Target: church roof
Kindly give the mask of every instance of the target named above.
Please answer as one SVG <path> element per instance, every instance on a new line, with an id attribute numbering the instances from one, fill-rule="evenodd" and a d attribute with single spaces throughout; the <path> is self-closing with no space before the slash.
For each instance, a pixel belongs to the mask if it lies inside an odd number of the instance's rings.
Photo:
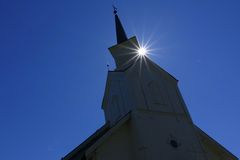
<path id="1" fill-rule="evenodd" d="M 108 123 L 105 124 L 101 127 L 94 133 L 88 138 L 78 146 L 65 156 L 61 159 L 64 160 L 86 160 L 86 156 L 87 154 L 92 152 L 93 151 L 107 138 L 120 127 L 127 121 L 131 118 L 130 117 L 131 112 L 130 112 L 121 119 L 113 126 L 109 126 L 111 125 Z M 194 125 L 196 133 L 198 135 L 202 142 L 206 143 L 216 149 L 220 152 L 226 154 L 230 156 L 234 159 L 239 159 L 235 156 L 220 144 L 215 140 L 208 135 L 198 127 L 195 125 Z"/>
<path id="2" fill-rule="evenodd" d="M 85 151 L 91 146 L 107 132 L 110 128 L 109 124 L 107 123 L 105 124 L 94 133 L 90 136 L 83 142 L 69 153 L 64 157 L 63 156 L 62 160 L 80 160 L 85 159 Z"/>
<path id="3" fill-rule="evenodd" d="M 101 139 L 106 138 L 110 135 L 118 128 L 127 121 L 130 117 L 130 112 L 127 114 L 112 126 L 111 127 L 109 123 L 106 123 L 101 127 L 94 133 L 90 136 L 83 142 L 69 153 L 61 159 L 64 160 L 86 160 L 86 152 L 91 148 L 98 145 L 101 140 Z"/>
<path id="4" fill-rule="evenodd" d="M 222 155 L 224 154 L 225 155 L 231 156 L 232 159 L 239 159 L 229 151 L 223 146 L 211 137 L 197 126 L 195 125 L 194 124 L 196 131 L 196 132 L 201 140 L 202 143 L 204 143 L 210 147 L 216 151 L 214 152 L 217 152 Z"/>

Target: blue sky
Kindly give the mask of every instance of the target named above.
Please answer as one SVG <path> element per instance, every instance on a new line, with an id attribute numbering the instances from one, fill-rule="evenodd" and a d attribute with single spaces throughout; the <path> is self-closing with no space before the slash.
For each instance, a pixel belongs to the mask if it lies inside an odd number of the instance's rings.
<path id="1" fill-rule="evenodd" d="M 107 63 L 112 70 L 115 64 L 107 49 L 116 43 L 114 20 L 111 6 L 113 1 L 108 0 L 102 1 L 92 0 L 86 1 L 72 0 L 68 1 L 42 0 L 0 0 L 0 124 L 1 128 L 0 137 L 0 158 L 9 160 L 22 159 L 46 160 L 59 159 L 78 145 L 104 123 L 104 116 L 101 107 L 101 103 L 104 91 L 107 73 Z M 117 5 L 121 20 L 129 37 L 136 35 L 139 40 L 150 39 L 153 45 L 155 55 L 150 58 L 178 79 L 180 88 L 194 122 L 216 140 L 239 157 L 240 153 L 240 124 L 240 96 L 240 69 L 240 37 L 240 0 L 214 0 L 210 1 L 204 0 L 200 1 L 192 0 L 174 0 L 162 1 L 158 0 L 136 1 L 121 0 L 113 2 Z"/>

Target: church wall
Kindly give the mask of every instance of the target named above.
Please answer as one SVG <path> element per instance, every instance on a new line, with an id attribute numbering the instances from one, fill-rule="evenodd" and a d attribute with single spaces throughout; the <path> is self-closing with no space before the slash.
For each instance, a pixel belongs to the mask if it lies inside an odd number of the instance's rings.
<path id="1" fill-rule="evenodd" d="M 106 121 L 108 121 L 112 123 L 113 124 L 119 120 L 119 119 L 125 115 L 132 109 L 133 105 L 133 100 L 130 87 L 128 87 L 128 84 L 126 80 L 125 74 L 122 72 L 110 72 L 108 75 L 107 85 L 103 102 L 103 107 L 105 115 Z"/>
<path id="2" fill-rule="evenodd" d="M 184 114 L 179 115 L 175 115 L 170 113 L 157 112 L 145 111 L 134 111 L 132 118 L 132 134 L 137 136 L 133 137 L 134 141 L 134 146 L 137 157 L 136 159 L 140 160 L 148 159 L 155 160 L 159 160 L 159 156 L 162 159 L 176 160 L 178 159 L 191 160 L 195 159 L 202 160 L 206 160 L 206 156 L 197 138 L 191 123 L 187 119 Z"/>
<path id="3" fill-rule="evenodd" d="M 148 58 L 146 61 L 147 62 L 137 63 L 130 68 L 125 72 L 129 88 L 132 90 L 133 96 L 134 108 L 143 109 L 148 109 L 158 111 L 169 112 L 184 113 L 189 115 L 182 98 L 178 91 L 177 80 L 175 79 L 165 71 L 154 65 L 152 63 Z M 138 65 L 142 65 L 141 67 Z"/>
<path id="4" fill-rule="evenodd" d="M 130 135 L 129 126 L 128 122 L 127 122 L 117 130 L 100 145 L 95 151 L 93 160 L 133 160 L 132 155 L 132 149 L 131 144 L 132 144 Z"/>
<path id="5" fill-rule="evenodd" d="M 149 105 L 150 106 L 152 110 L 167 112 L 184 113 L 184 108 L 181 103 L 181 98 L 178 94 L 178 90 L 177 81 L 175 80 L 165 71 L 155 67 L 154 65 L 149 62 L 148 68 L 145 68 L 143 74 L 142 79 L 144 79 L 144 83 L 143 84 L 145 87 L 146 93 L 148 97 Z"/>
<path id="6" fill-rule="evenodd" d="M 204 137 L 200 137 L 200 139 L 203 143 L 204 148 L 201 146 L 198 135 L 197 131 L 193 128 L 192 123 L 188 120 L 184 114 L 176 114 L 142 110 L 137 110 L 130 113 L 131 118 L 121 126 L 105 139 L 101 142 L 90 156 L 90 160 L 137 160 L 159 160 L 159 156 L 162 159 L 176 160 L 180 159 L 189 160 L 197 159 L 198 160 L 235 160 L 234 157 L 228 155 L 228 153 L 220 149 L 215 144 L 210 141 L 205 139 Z M 171 141 L 173 140 L 177 143 L 177 147 L 172 146 Z"/>
<path id="7" fill-rule="evenodd" d="M 184 103 L 179 91 L 178 92 L 177 80 L 171 77 L 168 73 L 161 69 L 157 68 L 149 62 L 147 67 L 143 65 L 141 70 L 139 70 L 139 63 L 137 63 L 124 72 L 109 72 L 107 82 L 107 86 L 105 92 L 103 107 L 106 119 L 106 121 L 109 121 L 113 124 L 127 113 L 132 110 L 137 109 L 142 109 L 156 111 L 168 112 L 175 113 L 184 114 L 188 115 L 189 120 L 190 116 Z"/>

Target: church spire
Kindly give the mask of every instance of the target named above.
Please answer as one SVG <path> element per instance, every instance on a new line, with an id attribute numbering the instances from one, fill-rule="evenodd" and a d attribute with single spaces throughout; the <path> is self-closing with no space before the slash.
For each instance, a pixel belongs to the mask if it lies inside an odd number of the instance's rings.
<path id="1" fill-rule="evenodd" d="M 120 20 L 117 14 L 117 8 L 114 6 L 113 5 L 114 12 L 113 12 L 115 16 L 115 23 L 116 29 L 117 43 L 119 44 L 127 40 L 128 40 L 128 39 L 125 32 Z"/>

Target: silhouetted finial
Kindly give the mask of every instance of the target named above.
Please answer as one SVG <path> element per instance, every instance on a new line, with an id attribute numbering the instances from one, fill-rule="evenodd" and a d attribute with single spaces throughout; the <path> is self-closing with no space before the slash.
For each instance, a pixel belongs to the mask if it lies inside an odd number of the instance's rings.
<path id="1" fill-rule="evenodd" d="M 117 12 L 117 8 L 113 5 L 112 4 L 113 8 L 114 11 L 113 12 L 116 16 Z"/>

